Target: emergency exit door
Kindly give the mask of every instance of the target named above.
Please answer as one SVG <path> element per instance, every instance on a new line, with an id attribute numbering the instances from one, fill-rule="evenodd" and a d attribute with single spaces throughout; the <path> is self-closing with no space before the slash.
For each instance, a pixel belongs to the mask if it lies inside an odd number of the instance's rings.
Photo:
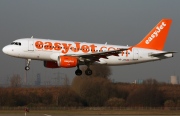
<path id="1" fill-rule="evenodd" d="M 33 40 L 29 40 L 28 43 L 28 51 L 34 51 L 34 41 Z"/>

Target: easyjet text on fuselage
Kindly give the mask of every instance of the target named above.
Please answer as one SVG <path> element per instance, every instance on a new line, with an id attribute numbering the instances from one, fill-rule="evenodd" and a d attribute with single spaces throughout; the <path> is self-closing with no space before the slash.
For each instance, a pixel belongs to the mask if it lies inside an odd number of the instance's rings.
<path id="1" fill-rule="evenodd" d="M 44 41 L 46 42 L 42 41 L 36 41 L 35 44 L 35 48 L 39 50 L 56 51 L 60 51 L 65 54 L 69 52 L 69 50 L 73 52 L 77 52 L 82 51 L 83 53 L 87 53 L 90 52 L 94 53 L 100 51 L 98 52 L 107 51 L 119 49 L 121 48 L 117 48 L 109 46 L 101 46 L 98 50 L 98 46 L 94 44 L 86 44 L 78 42 L 69 43 L 63 42 L 56 42 Z"/>

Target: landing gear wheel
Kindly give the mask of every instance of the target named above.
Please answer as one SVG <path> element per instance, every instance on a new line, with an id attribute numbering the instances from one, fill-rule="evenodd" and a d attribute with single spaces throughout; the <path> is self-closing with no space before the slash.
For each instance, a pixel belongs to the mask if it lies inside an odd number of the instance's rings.
<path id="1" fill-rule="evenodd" d="M 27 66 L 26 64 L 25 69 L 26 71 L 30 70 L 30 66 L 29 68 L 31 60 L 32 59 L 27 59 Z"/>
<path id="2" fill-rule="evenodd" d="M 27 66 L 25 68 L 26 71 L 30 70 L 30 68 L 31 67 Z"/>
<path id="3" fill-rule="evenodd" d="M 78 68 L 75 72 L 76 75 L 78 76 L 82 75 L 82 71 L 79 69 Z"/>
<path id="4" fill-rule="evenodd" d="M 89 76 L 92 75 L 92 70 L 88 69 L 85 71 L 85 74 Z"/>

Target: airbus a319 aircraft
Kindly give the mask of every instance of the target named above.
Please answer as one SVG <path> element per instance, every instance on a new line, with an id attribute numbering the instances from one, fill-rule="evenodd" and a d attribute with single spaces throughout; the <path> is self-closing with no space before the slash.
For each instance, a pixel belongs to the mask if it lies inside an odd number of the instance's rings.
<path id="1" fill-rule="evenodd" d="M 82 73 L 79 67 L 81 65 L 86 65 L 87 67 L 85 74 L 90 75 L 94 72 L 90 69 L 90 65 L 100 64 L 103 65 L 111 65 L 109 66 L 118 65 L 125 65 L 141 63 L 159 60 L 173 57 L 173 51 L 163 51 L 164 46 L 172 20 L 170 19 L 162 19 L 144 38 L 143 40 L 136 45 L 132 46 L 109 45 L 108 43 L 102 44 L 93 43 L 79 42 L 56 40 L 45 39 L 33 38 L 34 37 L 28 38 L 18 39 L 14 41 L 9 45 L 5 46 L 2 51 L 6 54 L 11 56 L 20 58 L 27 59 L 27 64 L 24 70 L 30 70 L 30 60 L 40 60 L 44 62 L 44 66 L 48 68 L 66 68 L 77 67 L 77 70 L 75 72 L 76 75 L 81 75 Z"/>

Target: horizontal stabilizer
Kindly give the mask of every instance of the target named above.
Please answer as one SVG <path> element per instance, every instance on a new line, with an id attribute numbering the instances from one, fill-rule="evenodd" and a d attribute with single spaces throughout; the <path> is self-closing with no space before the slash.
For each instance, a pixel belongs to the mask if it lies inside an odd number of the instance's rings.
<path id="1" fill-rule="evenodd" d="M 169 54 L 178 53 L 174 51 L 170 52 L 166 52 L 158 53 L 151 53 L 149 56 L 157 57 L 164 56 L 167 54 Z"/>

